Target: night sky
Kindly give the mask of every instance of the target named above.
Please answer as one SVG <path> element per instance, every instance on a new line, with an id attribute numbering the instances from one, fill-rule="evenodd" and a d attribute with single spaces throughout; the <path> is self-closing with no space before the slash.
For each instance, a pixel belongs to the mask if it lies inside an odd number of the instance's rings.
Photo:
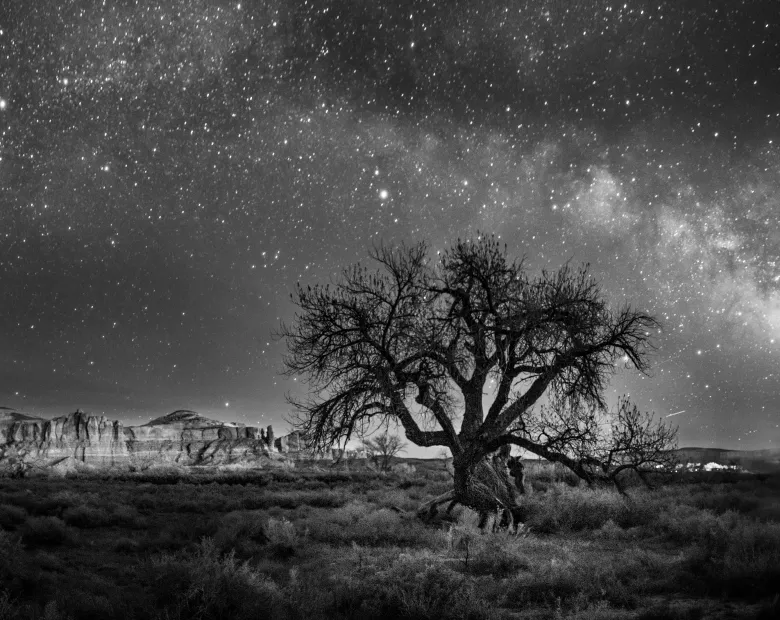
<path id="1" fill-rule="evenodd" d="M 294 313 L 288 297 L 296 282 L 322 283 L 365 256 L 372 243 L 429 240 L 433 252 L 479 231 L 499 235 L 513 255 L 526 255 L 532 270 L 588 261 L 610 299 L 650 312 L 662 322 L 650 377 L 622 373 L 613 381 L 608 398 L 628 392 L 638 405 L 679 424 L 681 445 L 753 448 L 780 447 L 780 5 L 774 0 L 472 1 L 275 0 L 265 1 L 0 0 L 0 404 L 47 417 L 81 409 L 136 424 L 184 407 L 212 417 L 286 429 L 284 392 L 300 390 L 300 382 L 279 377 L 285 346 L 270 334 Z"/>

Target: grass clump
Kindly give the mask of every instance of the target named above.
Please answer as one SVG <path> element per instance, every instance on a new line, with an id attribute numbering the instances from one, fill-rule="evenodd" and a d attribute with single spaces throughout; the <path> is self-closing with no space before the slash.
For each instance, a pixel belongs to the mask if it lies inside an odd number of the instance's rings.
<path id="1" fill-rule="evenodd" d="M 30 517 L 20 526 L 19 531 L 21 538 L 25 545 L 34 546 L 50 546 L 63 544 L 72 542 L 74 538 L 73 532 L 60 518 L 52 516 L 46 516 L 42 517 Z"/>
<path id="2" fill-rule="evenodd" d="M 108 512 L 103 509 L 85 505 L 81 505 L 67 508 L 63 511 L 62 516 L 63 521 L 69 525 L 82 529 L 103 527 L 111 523 L 111 518 Z"/>
<path id="3" fill-rule="evenodd" d="M 296 547 L 298 540 L 298 536 L 294 526 L 290 521 L 284 518 L 278 519 L 270 518 L 266 525 L 265 532 L 270 546 L 271 552 L 274 557 L 286 559 L 295 554 Z"/>
<path id="4" fill-rule="evenodd" d="M 245 557 L 257 550 L 258 545 L 264 544 L 269 540 L 264 528 L 265 514 L 261 511 L 235 511 L 226 514 L 222 517 L 216 531 L 213 536 L 213 543 L 220 552 L 225 553 L 233 551 L 240 557 Z"/>
<path id="5" fill-rule="evenodd" d="M 490 535 L 486 535 L 478 529 L 473 521 L 451 525 L 445 537 L 445 548 L 449 556 L 459 560 L 458 565 L 462 571 L 475 575 L 488 575 L 499 578 L 512 575 L 522 570 L 530 570 L 531 566 L 528 558 L 522 551 L 520 540 L 508 533 L 498 532 Z"/>
<path id="6" fill-rule="evenodd" d="M 149 567 L 155 599 L 155 607 L 161 612 L 159 617 L 178 618 L 191 618 L 199 620 L 218 620 L 229 618 L 237 620 L 275 617 L 275 610 L 283 605 L 282 593 L 275 583 L 254 569 L 246 562 L 239 561 L 232 552 L 222 556 L 211 539 L 203 539 L 192 553 L 162 554 L 151 561 Z"/>
<path id="7" fill-rule="evenodd" d="M 28 514 L 25 509 L 18 506 L 10 505 L 0 505 L 0 528 L 11 529 L 27 520 Z"/>
<path id="8" fill-rule="evenodd" d="M 587 530 L 595 530 L 603 526 L 607 521 L 620 522 L 625 519 L 625 514 L 628 509 L 624 498 L 615 491 L 606 489 L 592 489 L 554 485 L 548 492 L 533 494 L 525 504 L 527 515 L 527 524 L 537 532 L 545 534 L 554 534 L 564 532 L 577 532 Z"/>
<path id="9" fill-rule="evenodd" d="M 403 515 L 391 509 L 379 507 L 359 500 L 355 500 L 342 507 L 331 511 L 318 513 L 318 518 L 311 520 L 307 525 L 311 539 L 337 545 L 354 543 L 367 546 L 409 546 L 413 545 L 426 546 L 430 544 L 431 532 L 423 524 L 407 515 Z"/>

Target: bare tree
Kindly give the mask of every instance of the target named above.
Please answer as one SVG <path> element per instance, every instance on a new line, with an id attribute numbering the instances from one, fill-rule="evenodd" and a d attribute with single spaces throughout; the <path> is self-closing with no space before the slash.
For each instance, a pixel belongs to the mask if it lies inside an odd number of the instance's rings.
<path id="1" fill-rule="evenodd" d="M 649 488 L 648 474 L 665 473 L 673 471 L 678 462 L 675 452 L 677 445 L 677 427 L 654 418 L 652 413 L 640 411 L 625 395 L 619 400 L 615 411 L 606 423 L 609 427 L 609 432 L 595 437 L 592 444 L 592 452 L 604 477 L 615 484 L 622 493 L 622 488 L 619 477 L 624 471 L 634 471 Z"/>
<path id="2" fill-rule="evenodd" d="M 310 389 L 308 399 L 290 399 L 297 411 L 293 420 L 315 446 L 333 445 L 393 419 L 403 426 L 407 439 L 420 447 L 444 446 L 453 454 L 454 489 L 438 503 L 454 500 L 483 513 L 516 509 L 516 492 L 505 466 L 497 467 L 491 455 L 504 446 L 516 445 L 542 457 L 565 464 L 587 480 L 596 454 L 577 455 L 572 447 L 590 432 L 561 418 L 550 423 L 533 415 L 535 403 L 545 394 L 575 411 L 584 406 L 604 409 L 603 393 L 609 378 L 620 363 L 644 372 L 651 333 L 658 325 L 653 317 L 625 306 L 612 310 L 586 266 L 576 270 L 566 263 L 559 271 L 529 275 L 522 260 L 512 260 L 493 236 L 459 241 L 436 260 L 428 260 L 426 245 L 375 248 L 370 255 L 379 267 L 375 272 L 358 263 L 329 285 L 298 286 L 291 297 L 299 310 L 291 324 L 281 326 L 280 335 L 287 343 L 286 371 L 291 375 L 304 374 Z M 488 407 L 482 404 L 486 394 L 492 399 Z"/>
<path id="3" fill-rule="evenodd" d="M 398 435 L 390 435 L 386 432 L 372 439 L 364 439 L 362 443 L 368 454 L 380 471 L 389 471 L 393 458 L 406 450 L 406 444 Z"/>

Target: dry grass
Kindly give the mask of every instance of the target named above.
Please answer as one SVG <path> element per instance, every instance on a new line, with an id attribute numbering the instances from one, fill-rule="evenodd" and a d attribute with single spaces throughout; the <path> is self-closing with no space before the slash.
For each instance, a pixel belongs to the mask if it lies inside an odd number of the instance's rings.
<path id="1" fill-rule="evenodd" d="M 565 618 L 586 620 L 725 617 L 767 619 L 780 617 L 780 516 L 777 501 L 780 480 L 740 477 L 727 481 L 677 481 L 652 492 L 634 486 L 629 501 L 612 490 L 577 487 L 565 472 L 539 463 L 529 467 L 529 485 L 534 491 L 524 498 L 526 526 L 521 535 L 482 532 L 476 527 L 477 515 L 459 507 L 452 518 L 425 525 L 405 512 L 447 488 L 448 475 L 440 464 L 417 462 L 414 470 L 384 474 L 368 471 L 286 470 L 259 473 L 240 471 L 210 476 L 206 472 L 153 471 L 113 478 L 95 473 L 60 479 L 0 480 L 0 619 L 26 618 L 276 618 Z"/>

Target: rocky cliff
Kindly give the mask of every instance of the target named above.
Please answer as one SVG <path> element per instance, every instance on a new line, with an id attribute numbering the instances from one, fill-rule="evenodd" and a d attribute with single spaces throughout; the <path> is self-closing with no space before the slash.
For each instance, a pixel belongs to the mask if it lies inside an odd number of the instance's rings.
<path id="1" fill-rule="evenodd" d="M 207 419 L 192 411 L 180 410 L 135 427 L 123 427 L 122 422 L 109 420 L 103 416 L 91 416 L 80 411 L 50 420 L 29 416 L 11 409 L 0 407 L 0 469 L 18 469 L 33 466 L 71 469 L 80 463 L 98 467 L 145 468 L 157 464 L 198 465 L 245 465 L 251 467 L 264 467 L 294 457 L 304 446 L 297 432 L 290 441 L 285 437 L 275 438 L 271 427 L 263 429 Z"/>
<path id="2" fill-rule="evenodd" d="M 50 420 L 28 416 L 3 407 L 0 411 L 0 459 L 6 461 L 27 461 L 55 462 L 65 458 L 72 458 L 77 461 L 86 462 L 99 466 L 112 466 L 127 459 L 128 453 L 121 422 L 109 420 L 103 416 L 90 416 L 80 411 Z"/>
<path id="3" fill-rule="evenodd" d="M 139 464 L 152 463 L 173 463 L 187 465 L 203 465 L 248 464 L 265 465 L 276 451 L 271 440 L 272 430 L 265 431 L 261 429 L 207 419 L 192 411 L 180 410 L 154 420 L 142 426 L 124 428 L 125 438 L 130 454 Z"/>

